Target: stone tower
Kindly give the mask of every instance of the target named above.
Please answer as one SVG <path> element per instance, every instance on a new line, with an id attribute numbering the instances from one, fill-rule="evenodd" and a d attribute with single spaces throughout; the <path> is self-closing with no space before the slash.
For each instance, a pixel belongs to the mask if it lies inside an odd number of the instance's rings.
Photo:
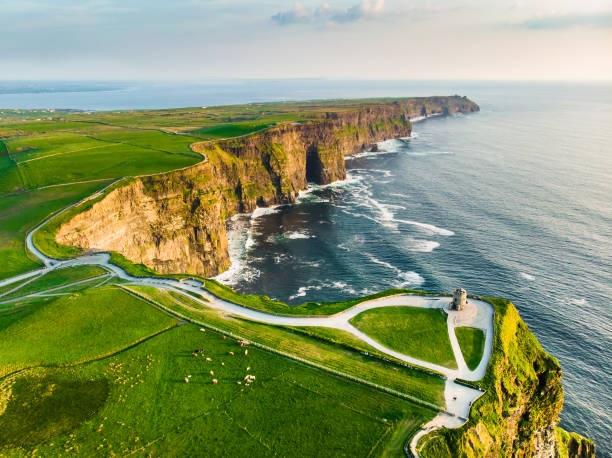
<path id="1" fill-rule="evenodd" d="M 467 293 L 465 289 L 461 288 L 456 288 L 453 293 L 453 299 L 450 305 L 450 309 L 453 310 L 462 311 L 467 303 Z"/>

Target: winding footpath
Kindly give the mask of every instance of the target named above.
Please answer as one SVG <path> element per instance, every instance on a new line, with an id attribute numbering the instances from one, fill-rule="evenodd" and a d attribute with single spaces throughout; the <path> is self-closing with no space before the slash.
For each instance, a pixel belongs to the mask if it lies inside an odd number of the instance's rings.
<path id="1" fill-rule="evenodd" d="M 414 436 L 409 444 L 413 456 L 418 457 L 416 446 L 421 437 L 431 431 L 442 427 L 455 428 L 464 424 L 467 420 L 472 403 L 482 395 L 482 391 L 457 383 L 456 379 L 478 381 L 484 377 L 493 348 L 494 316 L 493 307 L 487 302 L 471 299 L 463 312 L 449 311 L 449 297 L 439 296 L 424 296 L 403 294 L 365 301 L 332 316 L 291 316 L 277 315 L 249 308 L 221 299 L 204 289 L 202 282 L 192 279 L 182 280 L 148 277 L 135 277 L 128 274 L 121 268 L 110 263 L 110 255 L 106 253 L 98 253 L 65 260 L 59 260 L 48 257 L 35 246 L 33 239 L 35 232 L 61 213 L 101 194 L 104 189 L 83 200 L 67 207 L 44 221 L 31 231 L 26 238 L 27 249 L 45 264 L 43 268 L 0 281 L 0 287 L 26 280 L 59 268 L 82 265 L 96 265 L 105 268 L 109 273 L 109 277 L 114 276 L 127 281 L 132 285 L 151 286 L 162 289 L 168 289 L 183 294 L 189 294 L 189 298 L 200 302 L 204 305 L 221 310 L 232 315 L 259 322 L 277 325 L 326 327 L 346 331 L 378 350 L 397 359 L 422 368 L 440 373 L 446 378 L 445 391 L 446 410 L 439 414 Z M 350 320 L 364 311 L 376 308 L 405 306 L 446 310 L 448 333 L 457 365 L 456 370 L 415 358 L 395 351 L 379 343 L 350 324 Z M 485 334 L 484 354 L 478 367 L 472 370 L 467 367 L 455 334 L 455 327 L 468 326 L 482 329 Z M 199 299 L 189 293 L 195 293 L 203 298 Z"/>

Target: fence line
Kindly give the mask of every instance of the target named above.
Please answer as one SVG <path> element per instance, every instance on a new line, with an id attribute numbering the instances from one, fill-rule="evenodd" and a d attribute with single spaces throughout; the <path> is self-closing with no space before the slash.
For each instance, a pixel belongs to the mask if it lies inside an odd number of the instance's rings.
<path id="1" fill-rule="evenodd" d="M 120 288 L 127 289 L 138 297 L 155 306 L 184 320 L 209 329 L 220 334 L 224 334 L 236 339 L 248 341 L 252 345 L 262 349 L 288 358 L 319 369 L 337 376 L 343 377 L 358 383 L 365 385 L 424 406 L 438 412 L 443 411 L 443 408 L 437 405 L 408 394 L 375 383 L 343 372 L 286 352 L 251 340 L 230 331 L 224 330 L 184 315 L 154 301 L 138 292 L 125 287 L 122 284 Z"/>

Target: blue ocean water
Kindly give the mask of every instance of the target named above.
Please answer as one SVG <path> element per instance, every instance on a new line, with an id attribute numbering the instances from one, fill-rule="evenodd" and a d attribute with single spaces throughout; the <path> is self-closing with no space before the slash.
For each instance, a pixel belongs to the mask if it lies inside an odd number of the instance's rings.
<path id="1" fill-rule="evenodd" d="M 362 154 L 347 160 L 348 180 L 324 187 L 313 187 L 303 194 L 299 203 L 236 218 L 232 223 L 233 268 L 222 277 L 241 292 L 265 294 L 295 304 L 308 300 L 325 301 L 344 299 L 393 287 L 406 287 L 444 292 L 461 285 L 471 293 L 510 298 L 546 350 L 558 358 L 564 370 L 565 402 L 561 426 L 594 438 L 601 456 L 612 456 L 609 440 L 612 429 L 612 115 L 612 85 L 533 84 L 461 82 L 290 80 L 236 80 L 181 84 L 99 83 L 90 87 L 61 83 L 55 91 L 52 84 L 30 84 L 19 91 L 15 83 L 0 85 L 0 107 L 105 109 L 156 108 L 319 98 L 462 94 L 479 103 L 480 113 L 428 119 L 415 124 L 412 139 L 383 142 L 380 154 Z"/>

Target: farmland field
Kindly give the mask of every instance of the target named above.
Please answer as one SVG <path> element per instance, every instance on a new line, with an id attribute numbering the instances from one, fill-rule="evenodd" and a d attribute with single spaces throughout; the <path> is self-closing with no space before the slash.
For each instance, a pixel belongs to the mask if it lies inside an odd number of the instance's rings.
<path id="1" fill-rule="evenodd" d="M 388 363 L 362 353 L 362 347 L 351 346 L 350 341 L 345 341 L 346 347 L 318 339 L 284 328 L 257 323 L 226 315 L 222 312 L 207 307 L 185 296 L 173 292 L 161 291 L 153 287 L 135 286 L 129 288 L 172 311 L 196 321 L 208 324 L 248 339 L 338 371 L 406 394 L 442 407 L 444 403 L 444 381 L 441 377 L 400 365 Z"/>

